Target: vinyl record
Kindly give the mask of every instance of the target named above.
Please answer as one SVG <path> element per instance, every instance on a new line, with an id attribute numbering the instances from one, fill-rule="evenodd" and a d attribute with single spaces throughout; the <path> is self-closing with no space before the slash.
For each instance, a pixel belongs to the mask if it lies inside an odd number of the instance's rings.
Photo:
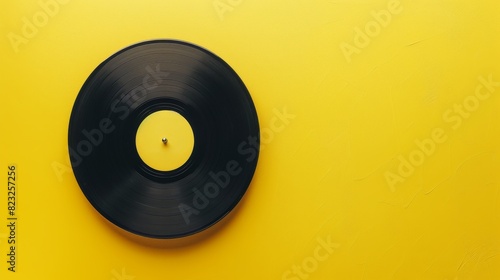
<path id="1" fill-rule="evenodd" d="M 69 154 L 74 173 L 80 187 L 86 197 L 99 213 L 116 225 L 128 231 L 144 236 L 158 238 L 172 238 L 186 236 L 203 230 L 220 220 L 236 206 L 246 192 L 256 168 L 259 150 L 259 126 L 256 110 L 247 88 L 232 68 L 220 58 L 203 48 L 184 42 L 169 40 L 157 40 L 139 43 L 126 48 L 113 55 L 97 67 L 85 82 L 78 95 L 71 114 L 68 137 L 69 143 Z M 165 149 L 166 157 L 160 157 L 160 163 L 170 164 L 169 151 L 192 141 L 186 161 L 173 168 L 161 168 L 146 162 L 138 147 L 138 131 L 145 121 L 157 113 L 173 113 L 179 118 L 185 120 L 192 132 L 192 140 L 179 136 L 181 129 L 171 129 L 164 138 L 147 139 L 155 149 Z M 162 127 L 171 125 L 168 120 L 156 122 Z"/>

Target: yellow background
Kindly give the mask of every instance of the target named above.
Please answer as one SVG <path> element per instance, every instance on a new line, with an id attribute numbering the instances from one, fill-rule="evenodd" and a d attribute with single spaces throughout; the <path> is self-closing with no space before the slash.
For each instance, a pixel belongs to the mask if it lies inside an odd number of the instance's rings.
<path id="1" fill-rule="evenodd" d="M 500 279 L 500 95 L 500 86 L 456 129 L 442 115 L 473 95 L 481 77 L 500 81 L 500 5 L 498 1 L 401 0 L 402 12 L 391 15 L 391 20 L 348 60 L 341 48 L 343 42 L 355 46 L 356 27 L 362 30 L 374 20 L 373 11 L 387 10 L 388 0 L 356 1 L 250 1 L 246 0 L 160 1 L 88 1 L 72 0 L 65 4 L 15 52 L 7 36 L 12 32 L 21 36 L 24 16 L 31 22 L 36 13 L 43 10 L 37 1 L 2 1 L 0 5 L 0 180 L 6 183 L 7 164 L 16 163 L 18 168 L 18 273 L 9 273 L 5 262 L 7 246 L 6 210 L 0 210 L 0 279 L 302 279 L 289 273 L 294 266 L 313 261 L 320 241 L 329 239 L 340 246 L 302 278 L 316 279 Z M 242 78 L 251 92 L 265 137 L 255 177 L 245 197 L 231 215 L 209 230 L 185 239 L 158 241 L 135 237 L 116 228 L 101 217 L 85 199 L 68 167 L 67 130 L 72 105 L 84 81 L 96 66 L 116 51 L 135 42 L 158 38 L 180 39 L 203 46 L 226 60 Z M 388 171 L 398 174 L 399 155 L 406 158 L 418 148 L 414 141 L 429 138 L 435 128 L 441 129 L 447 137 L 404 182 L 399 182 L 391 189 L 385 177 Z M 276 112 L 285 109 L 296 117 L 275 129 Z M 7 188 L 1 187 L 0 209 L 6 208 Z M 217 12 L 214 3 L 226 8 L 225 13 Z"/>

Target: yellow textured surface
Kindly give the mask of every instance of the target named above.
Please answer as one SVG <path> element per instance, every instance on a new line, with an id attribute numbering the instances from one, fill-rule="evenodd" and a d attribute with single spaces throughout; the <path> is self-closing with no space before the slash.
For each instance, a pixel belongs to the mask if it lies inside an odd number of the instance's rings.
<path id="1" fill-rule="evenodd" d="M 67 1 L 43 0 L 39 1 L 1 1 L 0 12 L 0 279 L 101 279 L 106 280 L 179 279 L 500 279 L 500 17 L 500 2 L 455 0 L 289 1 L 204 0 L 200 1 Z M 137 238 L 111 225 L 92 208 L 81 192 L 69 166 L 67 131 L 71 107 L 84 81 L 97 65 L 120 49 L 136 42 L 160 38 L 180 39 L 203 46 L 227 61 L 246 83 L 259 113 L 263 147 L 255 176 L 247 194 L 231 215 L 209 230 L 185 239 L 159 241 Z M 8 271 L 7 166 L 14 162 L 18 167 L 17 198 L 16 273 Z"/>

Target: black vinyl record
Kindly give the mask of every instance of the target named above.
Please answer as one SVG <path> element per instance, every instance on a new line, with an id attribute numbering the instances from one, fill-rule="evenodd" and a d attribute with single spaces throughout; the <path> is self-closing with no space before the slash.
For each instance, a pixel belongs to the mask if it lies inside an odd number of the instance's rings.
<path id="1" fill-rule="evenodd" d="M 233 69 L 220 58 L 203 48 L 184 42 L 172 40 L 156 40 L 135 44 L 114 54 L 97 67 L 85 82 L 78 95 L 71 114 L 68 137 L 70 159 L 76 179 L 85 196 L 98 212 L 114 224 L 128 231 L 144 236 L 158 238 L 172 238 L 186 236 L 203 230 L 220 220 L 236 206 L 246 192 L 256 168 L 259 151 L 259 125 L 256 111 L 248 90 Z M 148 166 L 140 157 L 136 147 L 136 133 L 141 122 L 149 115 L 160 110 L 168 110 L 176 112 L 185 118 L 191 126 L 194 137 L 194 147 L 187 161 L 178 168 L 170 171 L 161 171 Z"/>

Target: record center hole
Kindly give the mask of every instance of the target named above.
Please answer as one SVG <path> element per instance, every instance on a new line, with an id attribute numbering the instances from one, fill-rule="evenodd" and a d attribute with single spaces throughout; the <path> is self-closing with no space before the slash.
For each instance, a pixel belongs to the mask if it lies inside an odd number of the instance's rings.
<path id="1" fill-rule="evenodd" d="M 181 115 L 174 111 L 166 110 L 163 110 L 152 113 L 143 120 L 138 129 L 136 135 L 136 148 L 139 155 L 143 162 L 153 169 L 161 171 L 172 171 L 182 166 L 190 157 L 194 147 L 194 135 L 191 127 L 188 121 Z"/>

